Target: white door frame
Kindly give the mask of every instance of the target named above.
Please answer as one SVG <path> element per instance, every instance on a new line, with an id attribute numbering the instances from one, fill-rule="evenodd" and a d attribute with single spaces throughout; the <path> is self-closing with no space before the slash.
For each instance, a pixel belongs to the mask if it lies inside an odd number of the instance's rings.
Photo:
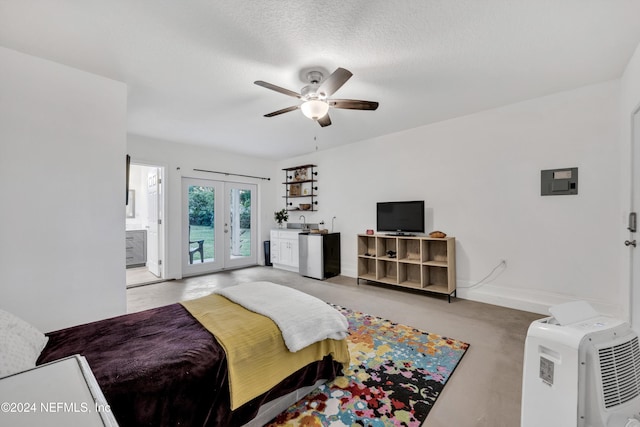
<path id="1" fill-rule="evenodd" d="M 640 202 L 640 104 L 638 104 L 631 114 L 631 126 L 630 130 L 631 144 L 631 168 L 630 173 L 631 187 L 630 204 L 629 213 L 636 212 L 639 216 Z M 630 249 L 629 258 L 629 280 L 630 284 L 629 293 L 629 312 L 630 322 L 634 330 L 640 330 L 640 247 L 635 247 L 632 245 L 628 245 Z M 628 230 L 628 239 L 625 244 L 636 241 L 636 245 L 640 245 L 640 241 L 638 241 L 638 234 Z M 640 227 L 640 218 L 638 218 L 639 225 Z"/>
<path id="2" fill-rule="evenodd" d="M 150 167 L 147 176 L 147 199 L 148 203 L 147 224 L 147 267 L 150 272 L 159 278 L 163 277 L 161 270 L 162 263 L 160 255 L 161 233 L 162 218 L 161 211 L 161 196 L 162 172 L 161 168 L 155 167 Z"/>

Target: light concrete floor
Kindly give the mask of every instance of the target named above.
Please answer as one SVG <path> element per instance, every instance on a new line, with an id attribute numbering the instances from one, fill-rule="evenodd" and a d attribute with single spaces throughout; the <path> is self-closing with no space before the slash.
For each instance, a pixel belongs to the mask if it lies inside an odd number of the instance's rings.
<path id="1" fill-rule="evenodd" d="M 155 283 L 163 281 L 162 279 L 150 272 L 148 268 L 146 266 L 142 267 L 134 267 L 126 269 L 126 286 L 129 287 L 137 286 L 145 284 Z"/>
<path id="2" fill-rule="evenodd" d="M 516 427 L 520 425 L 520 405 L 524 342 L 528 326 L 541 315 L 460 299 L 452 299 L 451 305 L 444 298 L 365 283 L 356 284 L 356 279 L 340 276 L 324 281 L 306 278 L 294 273 L 259 266 L 127 289 L 128 311 L 133 312 L 208 295 L 212 290 L 244 282 L 265 280 L 289 286 L 335 304 L 466 342 L 471 346 L 444 389 L 423 425 L 427 427 Z"/>

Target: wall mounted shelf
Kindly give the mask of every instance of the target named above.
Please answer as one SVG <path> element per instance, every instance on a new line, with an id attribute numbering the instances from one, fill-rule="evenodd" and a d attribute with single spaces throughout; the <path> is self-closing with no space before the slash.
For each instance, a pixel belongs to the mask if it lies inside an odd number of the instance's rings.
<path id="1" fill-rule="evenodd" d="M 317 177 L 318 173 L 316 169 L 317 165 L 307 164 L 283 169 L 285 172 L 285 194 L 283 197 L 285 200 L 285 206 L 288 211 L 317 211 L 318 202 L 317 199 L 318 194 Z M 309 209 L 303 209 L 301 206 L 307 205 Z"/>

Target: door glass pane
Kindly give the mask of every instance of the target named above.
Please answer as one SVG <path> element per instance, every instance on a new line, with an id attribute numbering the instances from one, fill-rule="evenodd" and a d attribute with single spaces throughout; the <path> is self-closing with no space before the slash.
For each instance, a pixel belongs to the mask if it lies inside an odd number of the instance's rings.
<path id="1" fill-rule="evenodd" d="M 206 186 L 189 186 L 188 195 L 189 223 L 189 242 L 188 247 L 190 264 L 198 263 L 211 262 L 215 261 L 215 255 L 214 251 L 215 243 L 214 225 L 215 211 L 215 188 Z"/>
<path id="2" fill-rule="evenodd" d="M 251 255 L 251 191 L 246 189 L 230 189 L 229 210 L 230 216 L 228 224 L 228 229 L 230 237 L 230 257 L 233 258 L 247 257 Z"/>

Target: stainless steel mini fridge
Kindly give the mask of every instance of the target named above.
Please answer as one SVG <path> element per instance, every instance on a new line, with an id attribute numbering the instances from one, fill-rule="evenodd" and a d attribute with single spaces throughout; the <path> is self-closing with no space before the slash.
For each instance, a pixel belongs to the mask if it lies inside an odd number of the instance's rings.
<path id="1" fill-rule="evenodd" d="M 304 276 L 323 280 L 340 274 L 340 233 L 332 233 L 324 234 L 307 232 L 299 234 L 299 273 Z"/>

